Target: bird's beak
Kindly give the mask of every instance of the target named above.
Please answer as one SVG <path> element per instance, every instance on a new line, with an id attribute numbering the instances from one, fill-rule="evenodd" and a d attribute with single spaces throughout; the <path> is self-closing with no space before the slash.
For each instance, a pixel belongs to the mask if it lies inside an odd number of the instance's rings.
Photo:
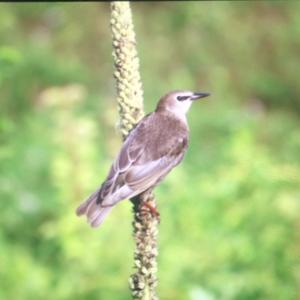
<path id="1" fill-rule="evenodd" d="M 203 98 L 211 95 L 209 94 L 211 93 L 201 93 L 195 92 L 197 93 L 193 93 L 193 94 L 190 98 L 190 100 L 194 101 L 195 100 L 199 100 L 197 99 Z"/>

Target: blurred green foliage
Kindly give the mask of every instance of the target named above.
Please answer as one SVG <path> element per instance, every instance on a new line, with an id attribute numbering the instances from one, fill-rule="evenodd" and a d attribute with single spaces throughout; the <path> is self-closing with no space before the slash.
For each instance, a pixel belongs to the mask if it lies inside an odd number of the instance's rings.
<path id="1" fill-rule="evenodd" d="M 299 79 L 300 59 L 300 2 L 286 2 L 172 2 L 132 3 L 136 28 L 147 111 L 153 110 L 158 97 L 171 89 L 187 89 L 212 92 L 210 99 L 194 105 L 189 115 L 191 134 L 190 148 L 184 161 L 156 191 L 161 214 L 159 246 L 159 292 L 161 299 L 221 300 L 300 299 L 300 218 L 300 90 Z M 99 230 L 91 230 L 83 219 L 76 218 L 74 211 L 78 204 L 102 182 L 121 143 L 116 127 L 117 116 L 109 20 L 109 7 L 107 3 L 52 3 L 18 4 L 0 3 L 0 97 L 1 101 L 0 122 L 0 200 L 0 299 L 131 299 L 126 280 L 132 271 L 133 244 L 131 234 L 131 205 L 127 200 L 117 206 Z"/>

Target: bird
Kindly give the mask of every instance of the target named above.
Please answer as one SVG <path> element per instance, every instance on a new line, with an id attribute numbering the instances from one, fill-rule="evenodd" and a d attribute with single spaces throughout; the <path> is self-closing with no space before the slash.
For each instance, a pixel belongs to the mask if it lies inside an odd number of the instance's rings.
<path id="1" fill-rule="evenodd" d="M 98 189 L 92 194 L 77 208 L 76 213 L 78 216 L 85 215 L 89 224 L 94 228 L 98 227 L 104 220 L 114 206 L 121 201 L 126 199 L 130 199 L 142 193 L 153 190 L 166 176 L 170 171 L 182 161 L 188 147 L 189 137 L 189 127 L 187 121 L 186 115 L 193 101 L 209 96 L 209 93 L 180 90 L 172 91 L 161 97 L 154 112 L 148 114 L 140 120 L 136 126 L 131 131 L 125 140 L 118 154 L 111 167 L 106 179 Z"/>

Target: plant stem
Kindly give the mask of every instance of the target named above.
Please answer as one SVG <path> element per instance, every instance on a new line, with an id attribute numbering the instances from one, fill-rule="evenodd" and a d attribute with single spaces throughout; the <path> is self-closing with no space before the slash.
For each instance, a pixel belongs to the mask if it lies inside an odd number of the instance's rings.
<path id="1" fill-rule="evenodd" d="M 124 2 L 114 1 L 111 4 L 111 23 L 113 43 L 113 54 L 115 65 L 115 70 L 114 75 L 116 80 L 118 108 L 120 116 L 120 129 L 122 134 L 124 140 L 129 133 L 144 115 L 143 106 L 143 92 L 139 69 L 139 62 L 137 54 L 135 35 L 132 19 L 130 5 L 128 1 Z M 144 209 L 143 203 L 146 202 L 156 208 L 156 202 L 154 196 L 150 190 L 132 199 L 134 216 L 133 225 L 133 233 L 136 245 L 134 253 L 134 261 L 135 273 L 130 276 L 129 283 L 132 293 L 133 299 L 142 300 L 157 300 L 156 290 L 157 282 L 157 264 L 156 260 L 158 252 L 157 247 L 158 221 L 156 217 L 148 210 Z"/>

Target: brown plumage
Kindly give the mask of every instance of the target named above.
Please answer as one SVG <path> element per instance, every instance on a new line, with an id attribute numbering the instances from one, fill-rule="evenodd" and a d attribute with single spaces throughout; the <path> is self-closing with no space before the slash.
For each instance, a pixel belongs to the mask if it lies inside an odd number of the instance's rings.
<path id="1" fill-rule="evenodd" d="M 191 105 L 192 101 L 210 95 L 206 93 L 195 93 L 188 91 L 176 91 L 168 94 L 161 98 L 155 111 L 145 116 L 129 134 L 122 147 L 119 154 L 114 162 L 106 179 L 99 189 L 95 192 L 77 208 L 77 215 L 81 215 L 86 214 L 88 221 L 93 228 L 99 226 L 115 204 L 125 199 L 131 198 L 147 190 L 152 189 L 182 160 L 188 146 L 189 131 L 185 115 Z"/>

